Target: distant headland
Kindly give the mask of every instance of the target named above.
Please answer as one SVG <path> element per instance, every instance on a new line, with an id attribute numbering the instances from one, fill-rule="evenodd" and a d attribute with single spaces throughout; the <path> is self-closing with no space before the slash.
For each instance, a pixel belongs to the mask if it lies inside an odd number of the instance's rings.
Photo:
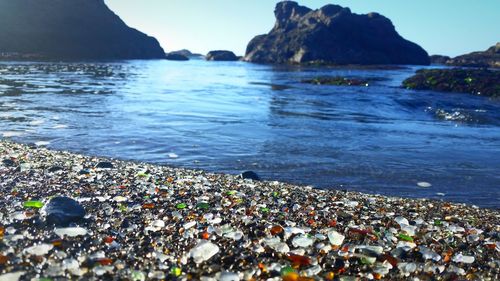
<path id="1" fill-rule="evenodd" d="M 165 57 L 165 53 L 156 39 L 128 26 L 115 14 L 107 7 L 103 0 L 0 0 L 0 53 L 5 57 L 15 59 L 43 59 L 82 60 L 105 59 L 159 59 Z"/>

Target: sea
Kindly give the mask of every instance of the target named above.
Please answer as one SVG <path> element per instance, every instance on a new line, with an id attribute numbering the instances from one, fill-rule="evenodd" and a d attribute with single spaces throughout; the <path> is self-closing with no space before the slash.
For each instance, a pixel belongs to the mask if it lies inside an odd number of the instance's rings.
<path id="1" fill-rule="evenodd" d="M 401 87 L 402 81 L 412 75 L 421 66 L 381 67 L 313 67 L 264 65 L 241 62 L 210 62 L 198 59 L 188 61 L 146 60 L 103 62 L 0 62 L 0 138 L 89 155 L 102 156 L 224 173 L 235 174 L 251 170 L 265 180 L 275 180 L 327 189 L 349 190 L 382 195 L 433 199 L 467 203 L 489 208 L 500 208 L 500 100 L 469 94 L 408 90 Z M 366 84 L 359 86 L 335 86 L 307 84 L 304 80 L 336 76 L 367 80 Z"/>

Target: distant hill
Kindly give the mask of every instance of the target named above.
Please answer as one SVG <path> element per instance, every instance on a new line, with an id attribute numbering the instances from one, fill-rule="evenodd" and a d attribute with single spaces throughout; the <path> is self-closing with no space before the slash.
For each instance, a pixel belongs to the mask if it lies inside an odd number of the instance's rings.
<path id="1" fill-rule="evenodd" d="M 431 61 L 426 51 L 418 45 L 405 39 L 398 34 L 393 24 L 388 18 L 376 13 L 361 15 L 353 13 L 349 9 L 336 5 L 328 5 L 316 10 L 301 6 L 292 1 L 284 1 L 277 4 L 275 10 L 276 22 L 274 28 L 267 34 L 257 36 L 248 43 L 245 59 L 247 61 L 263 63 L 294 63 L 359 64 L 409 64 L 428 65 Z"/>
<path id="2" fill-rule="evenodd" d="M 145 59 L 164 58 L 165 53 L 156 39 L 128 26 L 115 14 L 107 7 L 103 0 L 0 0 L 0 53 L 7 57 L 16 55 L 49 59 Z"/>
<path id="3" fill-rule="evenodd" d="M 468 54 L 463 55 L 447 60 L 446 64 L 455 66 L 474 67 L 487 67 L 500 68 L 500 41 L 493 46 L 484 51 L 473 52 Z"/>

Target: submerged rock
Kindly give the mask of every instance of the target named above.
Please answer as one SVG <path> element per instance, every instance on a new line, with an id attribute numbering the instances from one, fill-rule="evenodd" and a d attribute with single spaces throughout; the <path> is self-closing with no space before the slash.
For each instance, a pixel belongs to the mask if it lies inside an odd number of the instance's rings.
<path id="1" fill-rule="evenodd" d="M 403 82 L 403 86 L 409 89 L 422 90 L 432 90 L 448 92 L 461 92 L 493 97 L 500 97 L 500 71 L 481 69 L 429 69 L 427 70 L 420 70 L 413 76 L 407 79 Z"/>
<path id="2" fill-rule="evenodd" d="M 365 79 L 357 78 L 350 78 L 344 77 L 337 76 L 333 77 L 318 77 L 310 79 L 307 79 L 302 81 L 303 83 L 319 85 L 324 85 L 345 86 L 368 86 L 369 84 L 369 80 Z"/>
<path id="3" fill-rule="evenodd" d="M 396 31 L 391 21 L 387 18 L 377 13 L 362 15 L 351 13 L 350 9 L 335 5 L 327 5 L 317 10 L 313 10 L 291 1 L 284 1 L 277 4 L 275 9 L 276 23 L 273 29 L 267 34 L 257 36 L 251 40 L 247 47 L 245 61 L 264 63 L 314 63 L 337 64 L 405 64 L 428 65 L 430 61 L 427 52 L 416 44 L 402 38 Z"/>
<path id="4" fill-rule="evenodd" d="M 62 0 L 1 0 L 0 5 L 0 38 L 9 38 L 0 42 L 0 53 L 19 54 L 11 58 L 69 59 L 143 59 L 164 58 L 166 55 L 156 39 L 128 26 L 115 14 L 107 6 L 103 0 L 74 0 L 70 1 Z"/>
<path id="5" fill-rule="evenodd" d="M 54 197 L 46 204 L 42 211 L 45 214 L 46 220 L 49 224 L 61 225 L 65 225 L 82 220 L 86 213 L 84 208 L 76 201 L 70 198 L 66 197 Z"/>
<path id="6" fill-rule="evenodd" d="M 470 67 L 487 67 L 500 68 L 500 41 L 496 45 L 489 48 L 485 51 L 474 52 L 456 57 L 446 61 L 447 65 Z"/>
<path id="7" fill-rule="evenodd" d="M 215 51 L 210 51 L 206 56 L 206 60 L 211 61 L 235 61 L 239 60 L 239 56 L 238 58 L 233 52 L 224 50 L 217 50 Z"/>

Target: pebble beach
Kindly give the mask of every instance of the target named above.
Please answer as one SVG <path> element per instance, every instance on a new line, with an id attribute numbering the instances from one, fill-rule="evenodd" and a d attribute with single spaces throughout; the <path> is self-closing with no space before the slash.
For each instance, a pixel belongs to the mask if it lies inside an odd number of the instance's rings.
<path id="1" fill-rule="evenodd" d="M 399 198 L 334 190 L 323 190 L 271 181 L 254 181 L 240 176 L 220 174 L 87 156 L 0 140 L 0 280 L 64 280 L 71 279 L 94 280 L 282 280 L 286 281 L 327 280 L 500 280 L 500 211 L 444 201 Z"/>

